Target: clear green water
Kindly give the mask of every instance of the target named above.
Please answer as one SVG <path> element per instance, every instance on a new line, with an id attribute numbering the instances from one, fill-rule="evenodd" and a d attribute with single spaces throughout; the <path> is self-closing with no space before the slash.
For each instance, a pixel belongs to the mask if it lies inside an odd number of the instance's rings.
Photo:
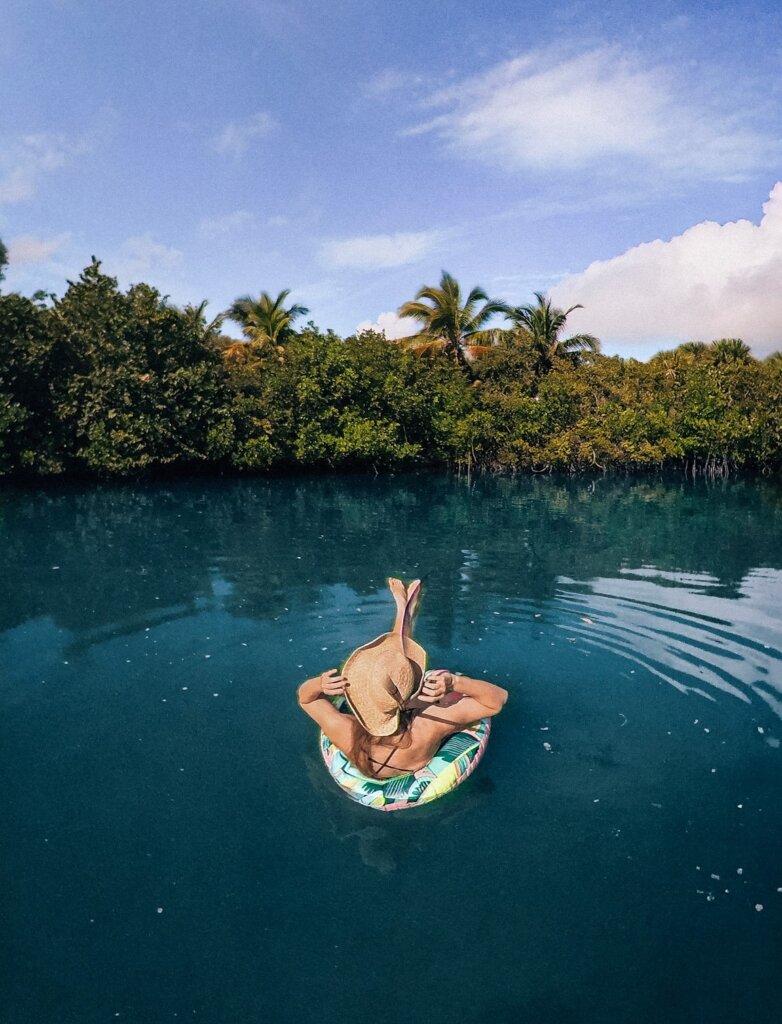
<path id="1" fill-rule="evenodd" d="M 461 479 L 422 476 L 164 484 L 6 491 L 0 500 L 3 561 L 0 638 L 3 755 L 3 1024 L 133 1021 L 272 1022 L 545 1022 L 762 1024 L 779 1021 L 782 992 L 782 748 L 782 499 L 773 485 Z M 424 577 L 427 587 L 417 630 L 432 663 L 499 681 L 512 692 L 481 767 L 456 794 L 418 811 L 385 816 L 353 805 L 333 786 L 317 756 L 315 728 L 295 707 L 294 686 L 390 626 L 387 574 Z"/>

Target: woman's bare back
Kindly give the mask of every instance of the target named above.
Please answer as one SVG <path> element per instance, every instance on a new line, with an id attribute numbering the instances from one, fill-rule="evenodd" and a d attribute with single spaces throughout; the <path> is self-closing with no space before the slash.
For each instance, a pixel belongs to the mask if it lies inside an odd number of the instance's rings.
<path id="1" fill-rule="evenodd" d="M 442 701 L 415 712 L 407 735 L 400 746 L 397 737 L 390 737 L 384 742 L 379 739 L 370 746 L 369 753 L 377 778 L 386 779 L 416 771 L 425 766 L 435 755 L 447 738 L 465 727 L 462 723 L 452 720 L 448 713 L 449 708 L 459 701 L 449 694 Z"/>

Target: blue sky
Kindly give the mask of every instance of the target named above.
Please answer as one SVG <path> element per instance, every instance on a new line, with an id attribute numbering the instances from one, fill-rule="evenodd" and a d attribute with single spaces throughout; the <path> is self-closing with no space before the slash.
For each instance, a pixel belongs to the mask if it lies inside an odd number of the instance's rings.
<path id="1" fill-rule="evenodd" d="M 741 335 L 761 354 L 782 346 L 782 188 L 773 190 L 782 173 L 782 17 L 774 3 L 547 3 L 339 0 L 327 3 L 236 0 L 100 3 L 90 0 L 11 0 L 4 5 L 0 38 L 0 235 L 12 254 L 4 289 L 61 291 L 95 253 L 124 286 L 145 279 L 180 303 L 208 298 L 215 314 L 239 294 L 290 289 L 319 325 L 346 334 L 367 321 L 403 332 L 393 312 L 424 283 L 437 283 L 441 268 L 510 302 L 525 303 L 540 289 L 564 303 L 583 302 L 571 324 L 602 336 L 606 351 L 646 356 L 671 341 Z"/>

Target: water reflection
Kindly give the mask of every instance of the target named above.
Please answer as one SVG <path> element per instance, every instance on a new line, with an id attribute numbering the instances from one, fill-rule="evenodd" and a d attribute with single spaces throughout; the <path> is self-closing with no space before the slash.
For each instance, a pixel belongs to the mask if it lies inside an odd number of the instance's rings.
<path id="1" fill-rule="evenodd" d="M 344 584 L 361 597 L 376 594 L 390 570 L 422 573 L 428 580 L 429 613 L 440 640 L 448 641 L 468 595 L 476 619 L 501 597 L 534 602 L 555 596 L 561 579 L 603 579 L 647 572 L 662 586 L 670 577 L 678 591 L 691 573 L 699 591 L 728 599 L 745 597 L 745 584 L 757 568 L 782 569 L 782 506 L 777 487 L 760 482 L 703 483 L 602 481 L 591 483 L 534 479 L 484 479 L 471 483 L 444 475 L 398 478 L 319 478 L 9 491 L 0 498 L 0 523 L 6 567 L 0 611 L 0 629 L 47 614 L 70 631 L 133 628 L 142 620 L 160 621 L 217 603 L 236 615 L 270 619 L 284 607 L 307 607 L 325 585 Z"/>
<path id="2" fill-rule="evenodd" d="M 571 642 L 614 652 L 681 690 L 712 698 L 718 692 L 746 702 L 755 696 L 780 715 L 778 612 L 782 590 L 782 506 L 779 489 L 763 482 L 694 483 L 601 480 L 597 482 L 485 478 L 469 484 L 455 477 L 421 475 L 399 478 L 327 478 L 183 483 L 8 491 L 3 497 L 1 527 L 6 566 L 0 599 L 0 630 L 43 618 L 68 632 L 71 649 L 78 650 L 212 610 L 276 625 L 297 614 L 315 618 L 334 640 L 330 649 L 345 649 L 386 625 L 385 574 L 422 575 L 427 583 L 424 610 L 428 642 L 442 648 L 481 642 L 492 619 L 509 623 L 554 617 Z"/>

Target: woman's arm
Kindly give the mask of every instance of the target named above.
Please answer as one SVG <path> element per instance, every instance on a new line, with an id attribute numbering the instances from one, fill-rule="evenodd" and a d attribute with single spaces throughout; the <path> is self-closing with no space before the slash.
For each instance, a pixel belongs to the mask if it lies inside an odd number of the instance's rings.
<path id="1" fill-rule="evenodd" d="M 450 691 L 456 693 L 480 703 L 491 715 L 498 714 L 503 708 L 508 698 L 508 691 L 501 687 L 483 680 L 479 680 L 460 675 L 451 675 Z"/>
<path id="2" fill-rule="evenodd" d="M 426 712 L 425 717 L 456 725 L 470 724 L 480 718 L 491 717 L 499 713 L 507 701 L 508 693 L 505 689 L 485 681 L 451 673 L 444 670 L 439 670 L 428 675 L 418 699 L 422 705 L 428 705 L 432 711 Z"/>
<path id="3" fill-rule="evenodd" d="M 325 734 L 346 756 L 350 756 L 353 743 L 354 722 L 352 717 L 343 714 L 336 709 L 329 698 L 344 694 L 346 680 L 337 669 L 333 669 L 305 681 L 298 689 L 298 701 L 300 706 L 312 719 L 318 723 Z"/>

